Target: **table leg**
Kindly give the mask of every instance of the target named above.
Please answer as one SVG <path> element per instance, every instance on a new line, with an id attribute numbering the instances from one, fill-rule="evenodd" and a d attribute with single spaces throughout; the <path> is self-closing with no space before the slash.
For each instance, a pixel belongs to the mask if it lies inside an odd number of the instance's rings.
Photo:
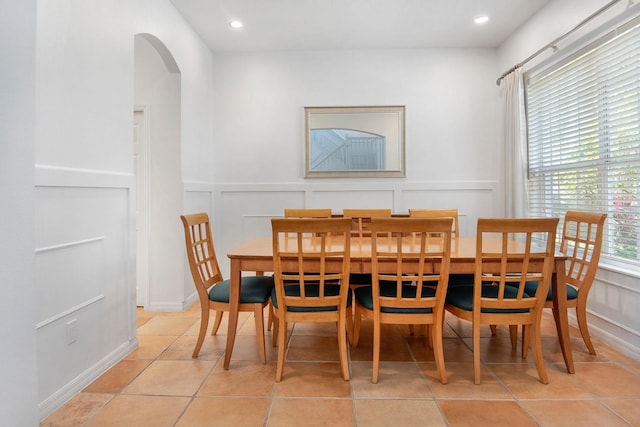
<path id="1" fill-rule="evenodd" d="M 566 268 L 564 260 L 555 260 L 555 270 L 552 281 L 553 312 L 559 340 L 568 373 L 575 373 L 574 365 L 571 348 L 570 336 L 568 319 L 567 296 L 565 288 L 566 284 Z"/>
<path id="2" fill-rule="evenodd" d="M 225 370 L 229 368 L 230 361 L 234 345 L 237 327 L 241 280 L 241 275 L 240 262 L 231 258 L 230 267 L 229 313 L 227 337 L 225 354 L 223 367 Z"/>

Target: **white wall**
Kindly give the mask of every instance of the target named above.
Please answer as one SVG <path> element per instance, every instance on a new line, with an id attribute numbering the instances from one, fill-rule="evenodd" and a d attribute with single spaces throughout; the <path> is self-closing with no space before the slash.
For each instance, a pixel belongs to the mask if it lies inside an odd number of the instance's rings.
<path id="1" fill-rule="evenodd" d="M 132 137 L 134 94 L 134 35 L 147 32 L 159 39 L 173 56 L 180 71 L 180 92 L 172 94 L 180 105 L 181 125 L 175 129 L 183 148 L 171 152 L 183 166 L 182 179 L 211 184 L 212 57 L 209 51 L 168 0 L 137 0 L 129 2 L 61 0 L 38 2 L 37 18 L 35 146 L 36 177 L 35 210 L 35 286 L 38 297 L 34 308 L 37 333 L 38 397 L 41 417 L 45 416 L 134 348 L 136 343 L 135 298 L 134 191 Z M 168 288 L 160 293 L 178 307 L 184 303 L 183 280 L 178 267 Z M 173 227 L 179 232 L 179 206 L 183 198 L 180 167 L 168 184 L 177 193 Z M 77 340 L 69 345 L 66 339 L 67 323 L 74 320 Z M 175 253 L 183 253 L 183 242 L 175 240 Z"/>
<path id="2" fill-rule="evenodd" d="M 632 357 L 640 361 L 640 313 L 637 309 L 640 304 L 640 273 L 633 267 L 622 268 L 603 257 L 589 296 L 588 305 L 588 319 L 591 335 L 602 340 Z M 515 33 L 500 47 L 498 56 L 501 67 L 500 74 L 573 28 L 582 21 L 607 4 L 610 0 L 556 0 L 551 2 L 532 19 Z M 590 38 L 588 34 L 594 32 L 599 33 L 598 28 L 603 26 L 608 29 L 607 22 L 617 18 L 626 8 L 629 2 L 621 1 L 605 13 L 587 24 L 557 45 L 561 49 L 555 56 L 562 56 L 571 45 Z M 553 60 L 554 55 L 549 49 L 525 66 L 525 70 Z M 575 315 L 569 318 L 576 325 Z M 580 350 L 585 351 L 583 346 Z"/>
<path id="3" fill-rule="evenodd" d="M 214 55 L 214 180 L 215 184 L 214 221 L 218 252 L 223 252 L 244 238 L 270 234 L 270 217 L 282 215 L 284 207 L 331 207 L 336 213 L 347 207 L 387 207 L 396 212 L 406 212 L 409 207 L 460 208 L 462 235 L 473 235 L 477 216 L 501 215 L 502 211 L 501 179 L 503 166 L 498 124 L 499 92 L 494 82 L 498 71 L 495 51 L 490 49 L 415 49 L 401 50 L 279 52 Z M 406 178 L 376 179 L 303 179 L 304 106 L 352 106 L 356 105 L 406 105 Z"/>
<path id="4" fill-rule="evenodd" d="M 0 174 L 0 281 L 2 288 L 2 298 L 0 302 L 0 340 L 2 344 L 0 371 L 0 423 L 9 426 L 34 426 L 38 424 L 37 403 L 37 374 L 34 296 L 33 211 L 34 196 L 33 183 L 35 94 L 34 89 L 34 80 L 36 37 L 36 0 L 28 0 L 17 2 L 2 0 L 0 4 L 0 51 L 2 55 L 0 66 Z"/>

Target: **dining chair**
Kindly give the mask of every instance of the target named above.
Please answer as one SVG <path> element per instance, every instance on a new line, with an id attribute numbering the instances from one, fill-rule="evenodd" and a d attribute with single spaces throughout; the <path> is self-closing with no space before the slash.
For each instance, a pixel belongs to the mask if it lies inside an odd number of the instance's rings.
<path id="1" fill-rule="evenodd" d="M 211 334 L 216 334 L 223 318 L 223 313 L 229 310 L 230 281 L 224 279 L 219 267 L 214 247 L 209 218 L 206 212 L 180 216 L 183 223 L 187 256 L 191 273 L 199 298 L 201 310 L 201 317 L 199 333 L 192 357 L 197 357 L 203 344 L 209 321 L 210 310 L 216 311 L 216 315 Z M 273 278 L 265 276 L 243 276 L 241 280 L 239 311 L 253 312 L 255 320 L 257 342 L 262 364 L 266 363 L 263 310 L 269 302 L 273 288 Z"/>
<path id="2" fill-rule="evenodd" d="M 560 251 L 568 256 L 565 287 L 567 295 L 567 308 L 575 308 L 578 325 L 583 340 L 590 354 L 595 355 L 596 351 L 591 340 L 587 324 L 586 308 L 588 295 L 593 283 L 598 266 L 602 245 L 604 225 L 607 214 L 575 211 L 567 211 L 565 215 L 561 240 Z M 550 287 L 546 297 L 545 308 L 552 308 L 556 324 L 559 322 L 557 308 L 553 303 L 552 288 Z M 532 282 L 527 284 L 525 292 L 533 293 L 537 290 L 538 282 Z M 522 350 L 523 357 L 526 357 L 528 346 L 524 343 Z M 523 337 L 523 343 L 527 338 L 526 333 Z"/>
<path id="3" fill-rule="evenodd" d="M 459 218 L 458 209 L 409 209 L 409 217 L 414 218 L 453 218 L 452 229 L 452 238 L 460 237 L 459 234 Z"/>
<path id="4" fill-rule="evenodd" d="M 391 209 L 351 209 L 343 209 L 343 217 L 351 219 L 351 236 L 360 238 L 372 236 L 371 235 L 370 225 L 373 218 L 391 218 Z M 350 279 L 350 284 L 353 290 L 354 289 L 359 286 L 366 285 L 371 285 L 371 275 L 366 273 L 352 273 Z"/>
<path id="5" fill-rule="evenodd" d="M 313 208 L 307 209 L 289 208 L 285 208 L 284 211 L 284 217 L 287 218 L 331 218 L 332 214 L 332 210 L 329 208 Z"/>
<path id="6" fill-rule="evenodd" d="M 284 208 L 284 218 L 332 218 L 332 212 L 331 208 Z M 273 321 L 273 308 L 271 305 L 268 320 L 267 326 L 268 331 L 272 329 Z M 273 342 L 276 343 L 276 333 L 273 336 Z"/>
<path id="7" fill-rule="evenodd" d="M 352 330 L 351 305 L 351 294 L 349 288 L 350 248 L 350 220 L 345 218 L 322 219 L 272 218 L 272 229 L 273 257 L 275 287 L 272 293 L 272 301 L 275 317 L 273 334 L 277 336 L 278 350 L 276 377 L 278 382 L 282 379 L 286 352 L 288 326 L 288 322 L 332 322 L 337 324 L 338 347 L 343 378 L 349 381 L 349 372 L 347 356 L 347 329 Z"/>
<path id="8" fill-rule="evenodd" d="M 378 383 L 379 373 L 381 335 L 381 324 L 427 325 L 431 330 L 430 337 L 441 384 L 447 383 L 442 340 L 444 317 L 444 304 L 447 291 L 451 249 L 452 218 L 427 219 L 423 218 L 373 218 L 371 223 L 372 239 L 371 247 L 372 267 L 372 287 L 365 286 L 355 289 L 355 312 L 353 346 L 358 345 L 362 316 L 373 320 L 373 366 L 372 383 Z"/>
<path id="9" fill-rule="evenodd" d="M 550 284 L 553 267 L 556 229 L 559 218 L 520 218 L 516 219 L 480 218 L 477 223 L 476 254 L 473 284 L 450 287 L 447 294 L 445 308 L 456 316 L 472 323 L 472 336 L 474 379 L 475 384 L 481 383 L 480 359 L 480 325 L 507 325 L 515 327 L 522 324 L 530 338 L 534 361 L 541 383 L 548 384 L 548 378 L 542 354 L 540 327 L 541 317 Z M 526 292 L 527 281 L 540 283 L 535 292 L 530 294 Z"/>
<path id="10" fill-rule="evenodd" d="M 372 218 L 391 218 L 391 209 L 352 209 L 348 208 L 343 210 L 343 217 L 347 218 L 351 218 L 351 224 L 352 236 L 359 237 L 367 237 L 371 235 L 370 226 Z"/>

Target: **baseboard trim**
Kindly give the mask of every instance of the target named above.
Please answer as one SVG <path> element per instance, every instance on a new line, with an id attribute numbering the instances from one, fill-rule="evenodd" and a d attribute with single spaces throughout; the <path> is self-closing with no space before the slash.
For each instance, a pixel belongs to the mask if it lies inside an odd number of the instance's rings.
<path id="1" fill-rule="evenodd" d="M 128 342 L 121 345 L 102 359 L 61 388 L 48 397 L 38 405 L 39 417 L 41 421 L 54 412 L 67 402 L 109 369 L 138 347 L 138 342 L 136 337 Z"/>

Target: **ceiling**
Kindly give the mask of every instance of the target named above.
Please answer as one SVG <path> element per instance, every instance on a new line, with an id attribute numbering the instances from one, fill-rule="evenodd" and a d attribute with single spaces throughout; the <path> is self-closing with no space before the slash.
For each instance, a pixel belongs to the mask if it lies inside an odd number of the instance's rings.
<path id="1" fill-rule="evenodd" d="M 289 50 L 316 50 L 443 47 L 497 47 L 516 29 L 551 0 L 170 0 L 214 52 L 235 52 Z M 489 22 L 483 25 L 473 24 L 473 17 L 483 13 L 490 17 Z M 239 30 L 233 30 L 228 23 L 234 19 L 242 21 L 245 26 Z"/>

